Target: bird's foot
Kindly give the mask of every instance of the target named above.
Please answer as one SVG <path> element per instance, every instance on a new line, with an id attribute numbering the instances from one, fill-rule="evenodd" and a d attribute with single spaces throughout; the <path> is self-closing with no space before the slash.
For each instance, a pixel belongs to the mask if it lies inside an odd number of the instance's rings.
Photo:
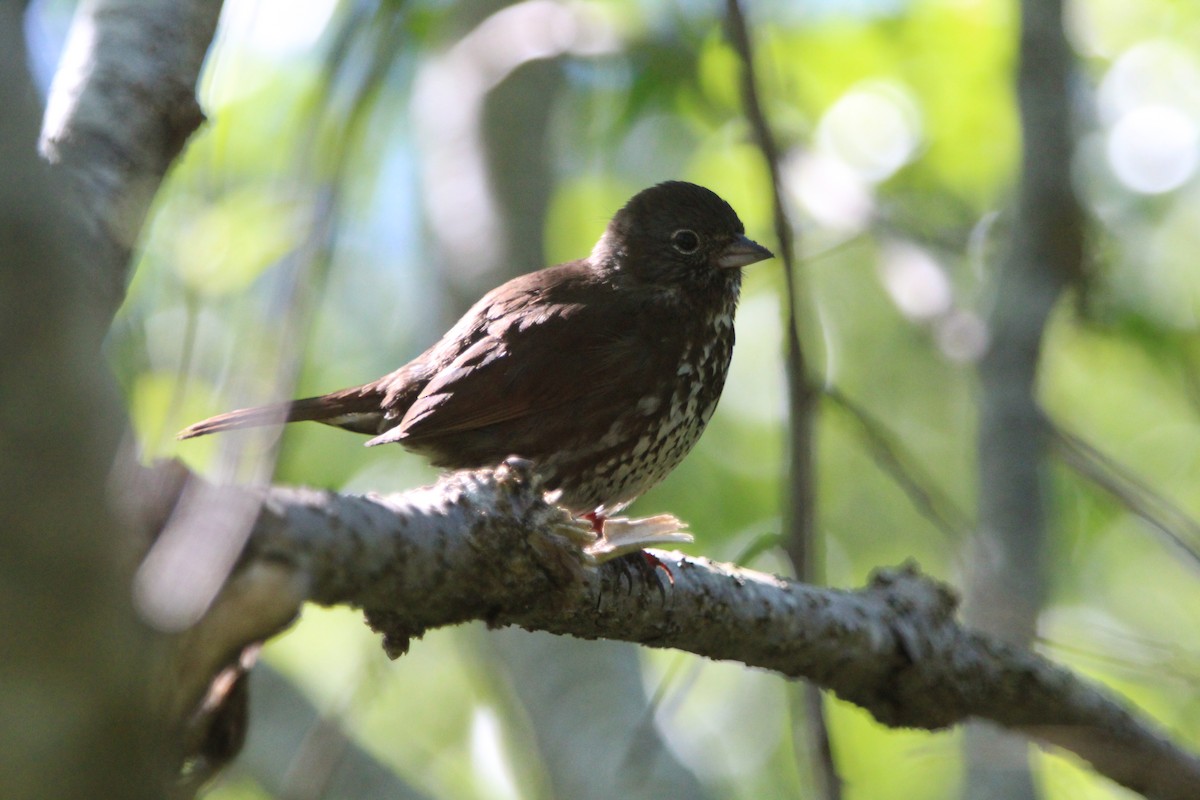
<path id="1" fill-rule="evenodd" d="M 592 522 L 593 528 L 599 535 L 596 541 L 583 549 L 600 564 L 627 554 L 641 551 L 648 547 L 693 542 L 693 536 L 687 532 L 686 523 L 671 515 L 658 515 L 651 517 L 633 519 L 621 517 L 605 518 L 590 513 L 584 517 Z M 646 557 L 659 563 L 654 566 L 662 566 L 653 556 Z"/>

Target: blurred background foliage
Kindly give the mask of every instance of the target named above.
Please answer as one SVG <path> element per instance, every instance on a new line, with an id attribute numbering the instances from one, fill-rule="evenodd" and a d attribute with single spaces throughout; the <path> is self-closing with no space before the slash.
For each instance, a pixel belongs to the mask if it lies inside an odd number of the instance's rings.
<path id="1" fill-rule="evenodd" d="M 670 177 L 706 184 L 734 204 L 752 237 L 774 247 L 765 170 L 741 113 L 736 57 L 723 36 L 720 3 L 644 0 L 575 3 L 366 0 L 228 0 L 199 94 L 210 120 L 173 170 L 144 234 L 135 281 L 108 345 L 147 458 L 174 456 L 218 480 L 251 474 L 273 454 L 269 441 L 172 440 L 183 424 L 237 405 L 352 386 L 392 370 L 428 346 L 481 292 L 520 272 L 587 254 L 611 213 L 640 188 Z M 959 586 L 974 515 L 975 363 L 986 344 L 990 277 L 1005 237 L 1020 143 L 1013 94 L 1016 6 L 999 0 L 761 0 L 750 4 L 767 113 L 787 152 L 784 189 L 801 243 L 805 345 L 831 395 L 818 422 L 818 517 L 830 585 L 860 586 L 873 568 L 908 559 Z M 1049 600 L 1038 632 L 1045 652 L 1127 696 L 1184 742 L 1200 743 L 1200 594 L 1195 561 L 1137 513 L 1172 503 L 1173 530 L 1200 548 L 1189 519 L 1200 515 L 1200 178 L 1200 5 L 1186 0 L 1074 0 L 1067 7 L 1078 67 L 1070 99 L 1077 111 L 1076 187 L 1089 213 L 1087 284 L 1058 309 L 1046 338 L 1039 394 L 1053 420 L 1101 450 L 1137 481 L 1118 498 L 1060 460 L 1047 477 L 1053 488 Z M 355 613 L 312 608 L 291 632 L 266 646 L 265 656 L 345 738 L 323 751 L 312 735 L 278 758 L 292 770 L 272 784 L 250 756 L 212 788 L 210 798 L 317 797 L 337 758 L 355 748 L 414 790 L 435 797 L 509 798 L 563 795 L 538 707 L 558 702 L 538 664 L 515 669 L 481 628 L 433 632 L 392 664 Z M 782 273 L 775 261 L 748 270 L 733 368 L 720 409 L 696 451 L 667 481 L 635 504 L 633 513 L 671 512 L 691 522 L 697 539 L 690 552 L 777 572 L 783 474 Z M 785 682 L 766 674 L 672 652 L 636 651 L 633 679 L 654 701 L 644 722 L 696 784 L 678 795 L 741 798 L 805 796 L 810 780 L 795 747 L 795 703 Z M 848 798 L 954 798 L 961 774 L 958 734 L 887 731 L 854 707 L 832 702 L 830 728 Z M 432 479 L 433 470 L 398 447 L 363 449 L 352 435 L 315 425 L 289 427 L 279 445 L 273 480 L 355 492 L 404 490 Z M 642 729 L 608 723 L 609 701 L 601 695 L 556 735 L 577 738 L 583 758 L 626 765 L 625 778 L 636 783 Z M 1067 759 L 1039 754 L 1035 779 L 1047 798 L 1114 798 L 1128 795 Z M 46 0 L 29 21 L 43 75 L 53 66 L 73 4 Z M 573 681 L 600 681 L 606 664 L 585 642 Z M 930 502 L 919 504 L 897 475 L 916 485 Z"/>

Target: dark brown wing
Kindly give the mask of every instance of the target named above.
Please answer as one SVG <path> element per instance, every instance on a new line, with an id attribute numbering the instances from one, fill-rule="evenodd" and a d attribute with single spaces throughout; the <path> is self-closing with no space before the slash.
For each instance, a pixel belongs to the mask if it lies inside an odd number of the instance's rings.
<path id="1" fill-rule="evenodd" d="M 367 444 L 398 442 L 417 450 L 429 449 L 422 445 L 484 429 L 508 427 L 513 433 L 510 452 L 521 452 L 520 432 L 565 406 L 577 405 L 580 416 L 594 417 L 638 402 L 639 397 L 620 396 L 630 388 L 647 385 L 664 368 L 675 369 L 678 354 L 648 339 L 647 296 L 630 288 L 597 291 L 594 276 L 573 264 L 524 277 L 541 279 L 515 288 L 507 284 L 471 311 L 474 326 L 466 340 L 438 370 L 406 412 L 397 427 Z M 561 412 L 552 418 L 565 419 Z"/>

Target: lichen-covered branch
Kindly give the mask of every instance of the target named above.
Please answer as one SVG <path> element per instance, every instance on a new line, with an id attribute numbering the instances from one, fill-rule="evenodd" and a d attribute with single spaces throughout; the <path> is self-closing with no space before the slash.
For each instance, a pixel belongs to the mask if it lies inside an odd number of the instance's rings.
<path id="1" fill-rule="evenodd" d="M 573 525 L 566 513 L 544 502 L 524 464 L 514 460 L 495 471 L 458 472 L 430 487 L 390 497 L 353 497 L 315 490 L 276 488 L 260 491 L 262 509 L 241 565 L 231 580 L 245 598 L 258 597 L 247 585 L 257 570 L 270 585 L 292 587 L 284 594 L 297 612 L 302 601 L 361 607 L 393 657 L 430 629 L 475 620 L 591 639 L 605 638 L 689 651 L 709 658 L 735 661 L 811 681 L 866 709 L 887 725 L 936 729 L 974 718 L 987 720 L 1087 758 L 1099 773 L 1154 798 L 1200 797 L 1200 760 L 1169 741 L 1152 723 L 1135 715 L 1109 694 L 1038 655 L 959 625 L 954 593 L 908 566 L 877 572 L 869 586 L 857 591 L 820 589 L 778 577 L 674 553 L 657 552 L 672 578 L 619 561 L 591 567 L 572 540 Z M 225 607 L 220 617 L 240 620 L 235 636 L 225 642 L 207 619 L 197 628 L 214 647 L 210 663 L 218 664 L 256 635 L 246 625 L 256 610 Z M 266 616 L 259 637 L 273 635 L 282 616 L 279 607 Z M 225 502 L 222 493 L 246 493 L 249 489 L 215 489 L 214 502 Z"/>

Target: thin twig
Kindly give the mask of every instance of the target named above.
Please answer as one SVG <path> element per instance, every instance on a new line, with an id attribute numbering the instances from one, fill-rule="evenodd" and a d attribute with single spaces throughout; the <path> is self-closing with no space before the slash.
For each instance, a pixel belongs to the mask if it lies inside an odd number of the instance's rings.
<path id="1" fill-rule="evenodd" d="M 797 573 L 804 581 L 816 582 L 819 578 L 816 539 L 814 445 L 815 417 L 819 407 L 819 395 L 809 378 L 806 360 L 799 336 L 798 305 L 800 301 L 792 229 L 782 198 L 779 150 L 760 102 L 751 43 L 746 21 L 738 0 L 727 0 L 727 29 L 730 42 L 742 61 L 741 92 L 746 115 L 768 168 L 771 189 L 774 227 L 784 267 L 787 293 L 786 366 L 791 428 L 789 439 L 790 492 L 786 521 L 786 549 Z M 815 687 L 806 686 L 805 713 L 811 759 L 820 795 L 828 800 L 838 800 L 841 796 L 841 779 L 837 772 L 821 699 Z"/>
<path id="2" fill-rule="evenodd" d="M 1183 510 L 1135 476 L 1129 469 L 1082 438 L 1049 420 L 1047 425 L 1053 450 L 1077 473 L 1110 495 L 1132 514 L 1138 517 L 1163 536 L 1188 558 L 1189 564 L 1200 570 L 1200 524 Z"/>
<path id="3" fill-rule="evenodd" d="M 914 459 L 886 426 L 863 407 L 835 387 L 825 387 L 824 393 L 827 398 L 853 418 L 858 425 L 867 448 L 877 466 L 893 480 L 909 499 L 915 509 L 948 537 L 956 538 L 966 535 L 974 526 L 968 514 L 960 508 L 939 488 L 933 478 L 923 472 Z"/>

